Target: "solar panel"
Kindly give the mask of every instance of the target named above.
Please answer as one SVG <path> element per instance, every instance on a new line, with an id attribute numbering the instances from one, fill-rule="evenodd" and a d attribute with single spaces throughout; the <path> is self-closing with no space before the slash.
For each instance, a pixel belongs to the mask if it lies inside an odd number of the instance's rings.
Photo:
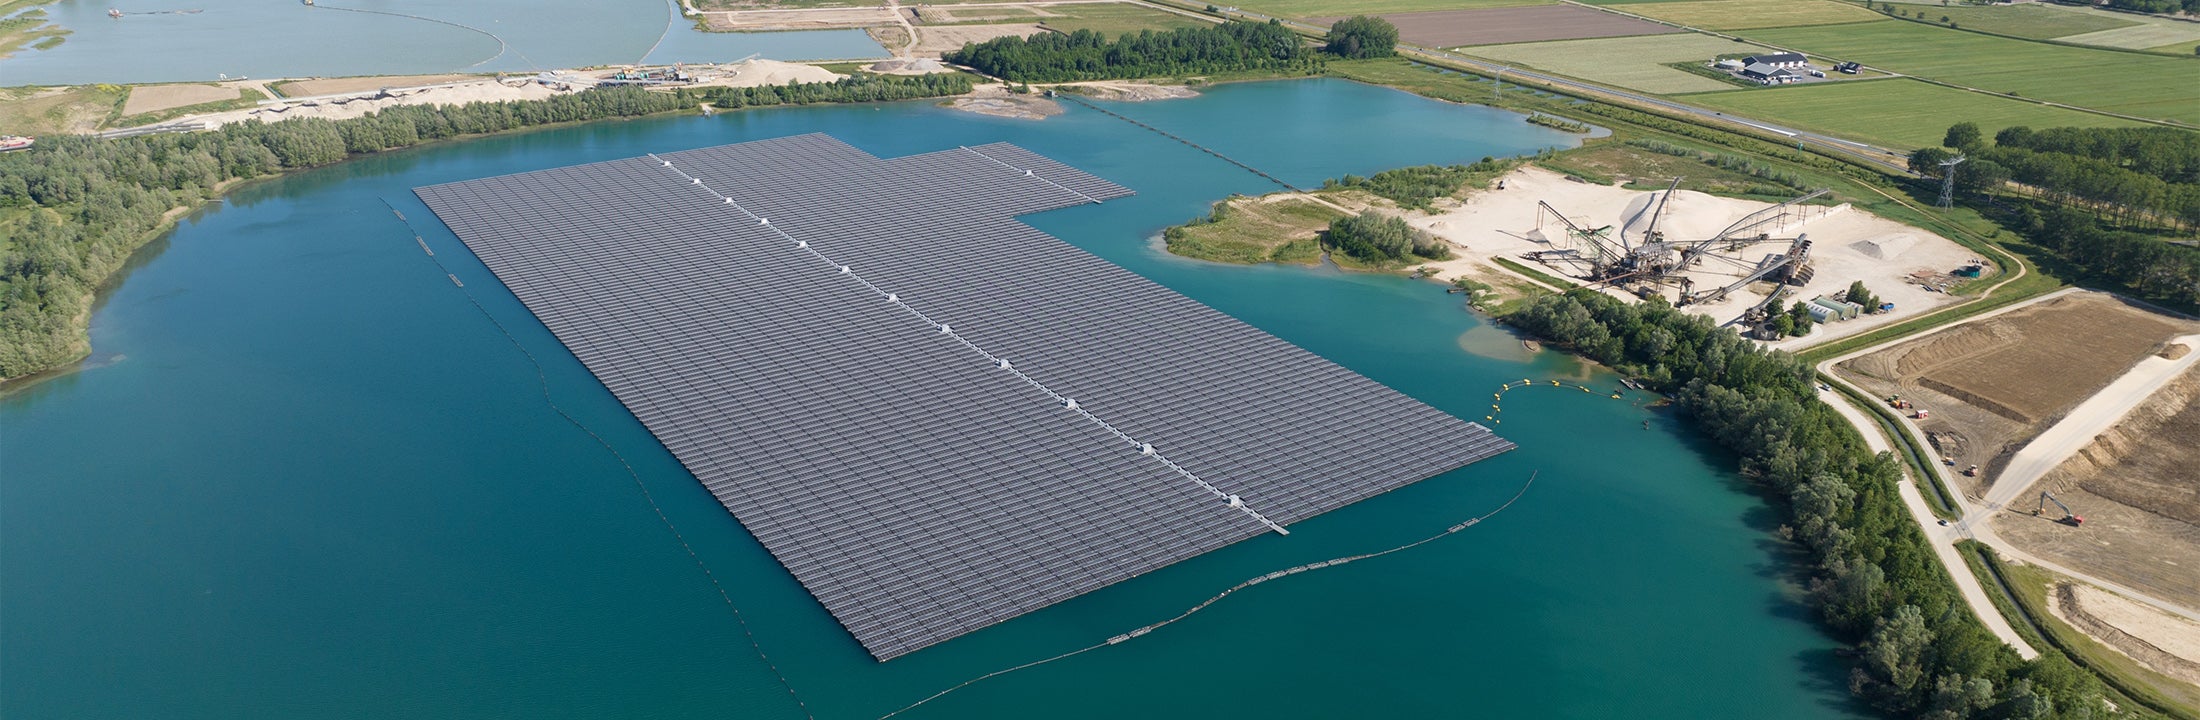
<path id="1" fill-rule="evenodd" d="M 1483 426 L 1458 420 L 1014 220 L 1015 216 L 1123 197 L 1131 191 L 1006 143 L 882 159 L 816 133 L 425 187 L 415 192 L 487 266 L 876 659 L 890 659 L 1511 449 Z"/>

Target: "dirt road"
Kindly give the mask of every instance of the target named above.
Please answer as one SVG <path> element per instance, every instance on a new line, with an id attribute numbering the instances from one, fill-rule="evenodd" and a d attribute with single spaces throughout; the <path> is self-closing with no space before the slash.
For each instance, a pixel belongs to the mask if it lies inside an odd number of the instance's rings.
<path id="1" fill-rule="evenodd" d="M 1939 525 L 1914 481 L 1899 482 L 1900 495 L 1913 516 L 1918 519 L 1935 556 L 1948 572 L 1975 616 L 1998 638 L 2013 647 L 2027 661 L 2040 654 L 2022 638 L 1993 604 L 1986 590 L 1966 565 L 1953 543 L 1960 538 L 1949 532 L 1952 528 Z M 1869 448 L 1875 452 L 1892 452 L 1892 446 L 1874 421 L 1837 392 L 1821 391 L 1819 396 L 1860 430 Z M 1945 531 L 1936 535 L 1935 530 Z"/>
<path id="2" fill-rule="evenodd" d="M 1984 508 L 1989 511 L 2000 510 L 2031 487 L 2033 482 L 2053 469 L 2122 419 L 2129 411 L 2146 400 L 2185 369 L 2200 361 L 2200 353 L 2189 353 L 2176 360 L 2156 356 L 2143 359 L 2125 374 L 2072 410 L 2060 421 L 2039 435 L 2016 454 L 1990 487 L 1984 499 Z M 2186 335 L 2171 341 L 2192 347 L 2200 343 L 2200 335 Z"/>

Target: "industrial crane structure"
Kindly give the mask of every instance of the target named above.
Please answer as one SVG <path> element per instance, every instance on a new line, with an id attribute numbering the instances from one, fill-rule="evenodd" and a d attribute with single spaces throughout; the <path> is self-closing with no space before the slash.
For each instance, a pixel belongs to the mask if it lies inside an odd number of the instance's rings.
<path id="1" fill-rule="evenodd" d="M 1749 214 L 1709 237 L 1682 241 L 1670 240 L 1660 225 L 1682 178 L 1675 178 L 1650 207 L 1647 223 L 1636 239 L 1611 226 L 1585 228 L 1545 202 L 1540 202 L 1537 221 L 1539 234 L 1552 218 L 1563 231 L 1563 236 L 1544 240 L 1554 249 L 1532 252 L 1526 257 L 1557 267 L 1571 268 L 1573 275 L 1597 285 L 1633 285 L 1637 294 L 1647 296 L 1669 286 L 1677 291 L 1676 305 L 1715 302 L 1755 282 L 1773 282 L 1782 288 L 1807 284 L 1815 273 L 1809 261 L 1810 243 L 1806 235 L 1776 236 L 1782 229 L 1791 227 L 1816 209 L 1805 204 L 1829 194 L 1828 190 L 1816 190 Z M 1775 291 L 1772 299 L 1751 308 L 1736 321 L 1751 324 L 1763 321 L 1783 292 Z M 1699 290 L 1687 271 L 1733 276 L 1733 280 L 1714 288 Z M 1784 251 L 1752 257 L 1751 249 L 1763 244 L 1786 244 Z"/>

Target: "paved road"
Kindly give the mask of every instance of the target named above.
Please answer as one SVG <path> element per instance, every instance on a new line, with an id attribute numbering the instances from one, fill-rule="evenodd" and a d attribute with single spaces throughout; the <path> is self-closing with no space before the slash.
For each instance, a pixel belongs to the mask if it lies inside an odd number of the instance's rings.
<path id="1" fill-rule="evenodd" d="M 2020 656 L 2028 660 L 2039 656 L 2038 651 L 2026 642 L 1992 603 L 1988 592 L 1969 569 L 1954 545 L 1955 539 L 1942 532 L 1952 528 L 1939 526 L 1915 482 L 1899 482 L 1899 491 L 1904 503 L 1923 528 L 1933 553 L 1950 575 L 1970 609 L 1994 635 L 2017 650 Z M 1881 433 L 1875 421 L 1837 392 L 1821 390 L 1820 397 L 1859 429 L 1873 452 L 1892 452 L 1891 443 Z"/>
<path id="2" fill-rule="evenodd" d="M 1971 504 L 1976 498 L 1960 495 L 1955 498 L 1959 519 L 1944 527 L 1922 502 L 1910 506 L 1913 517 L 1935 546 L 1936 557 L 1940 555 L 1939 547 L 1964 539 L 1976 540 L 1992 548 L 2005 557 L 2050 570 L 2066 577 L 2106 589 L 2171 614 L 2200 622 L 2200 611 L 2163 600 L 2128 586 L 2040 558 L 2012 545 L 1997 535 L 1990 522 L 1996 512 Z M 1874 439 L 1885 442 L 1878 425 L 1842 397 L 1828 400 L 1870 441 Z M 1835 382 L 1855 388 L 1831 373 L 1835 364 L 1898 342 L 1905 342 L 1947 330 L 1962 323 L 1953 323 L 1921 334 L 1903 337 L 1877 346 L 1862 349 L 1820 363 L 1816 368 Z M 1979 315 L 1964 322 L 1993 317 L 2083 290 L 2068 288 Z M 1937 463 L 1929 463 L 1928 468 L 1937 475 L 1942 487 L 1957 488 L 1952 469 Z M 1953 565 L 1944 557 L 1942 563 L 1958 581 L 1971 574 L 1958 556 Z M 1897 414 L 1898 421 L 1912 437 L 1921 438 L 1926 435 L 1910 418 Z M 1990 615 L 1998 616 L 1998 611 L 1988 606 L 1980 615 L 1983 620 Z M 2200 351 L 2188 355 L 2187 359 L 2200 360 Z"/>
<path id="3" fill-rule="evenodd" d="M 2186 369 L 2200 361 L 2200 352 L 2190 352 L 2176 361 L 2154 355 L 2143 359 L 2130 370 L 2074 409 L 2062 419 L 2019 450 L 1989 488 L 1983 503 L 1986 510 L 2000 510 L 2024 494 L 2034 482 L 2083 448 Z M 2200 349 L 2200 335 L 2187 335 L 2171 341 Z"/>

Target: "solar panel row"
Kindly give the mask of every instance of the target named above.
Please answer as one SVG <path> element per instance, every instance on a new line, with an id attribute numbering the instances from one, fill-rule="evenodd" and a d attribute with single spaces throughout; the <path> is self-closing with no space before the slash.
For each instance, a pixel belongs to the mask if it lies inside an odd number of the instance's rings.
<path id="1" fill-rule="evenodd" d="M 1267 531 L 1114 431 L 1157 447 L 1160 457 L 1287 524 L 1499 453 L 1511 444 L 1025 226 L 1013 216 L 1124 196 L 1128 190 L 1012 146 L 997 144 L 882 160 L 818 134 L 418 188 L 417 192 L 452 230 L 876 658 L 890 659 Z"/>

